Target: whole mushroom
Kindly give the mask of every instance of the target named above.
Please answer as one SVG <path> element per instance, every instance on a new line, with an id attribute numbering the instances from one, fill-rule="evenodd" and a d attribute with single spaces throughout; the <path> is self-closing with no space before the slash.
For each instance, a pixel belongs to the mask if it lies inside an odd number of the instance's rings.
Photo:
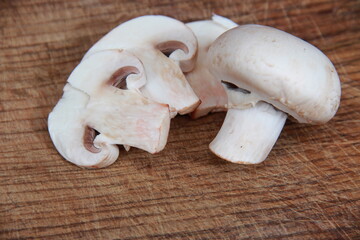
<path id="1" fill-rule="evenodd" d="M 231 162 L 252 164 L 262 162 L 268 155 L 282 130 L 288 114 L 293 117 L 301 123 L 322 124 L 330 120 L 335 114 L 339 106 L 341 91 L 340 80 L 333 64 L 319 49 L 297 37 L 271 27 L 256 25 L 243 25 L 229 30 L 216 39 L 209 49 L 207 56 L 209 70 L 219 82 L 223 83 L 228 96 L 228 111 L 220 131 L 210 145 L 210 149 L 218 156 Z"/>

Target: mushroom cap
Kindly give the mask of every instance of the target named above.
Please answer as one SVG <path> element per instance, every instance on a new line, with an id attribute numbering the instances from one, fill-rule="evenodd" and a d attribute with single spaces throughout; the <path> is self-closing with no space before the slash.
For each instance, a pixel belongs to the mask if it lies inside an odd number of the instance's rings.
<path id="1" fill-rule="evenodd" d="M 186 73 L 186 77 L 194 91 L 201 101 L 201 103 L 191 114 L 191 118 L 198 118 L 207 114 L 212 111 L 217 111 L 226 110 L 225 106 L 227 102 L 227 96 L 225 91 L 221 84 L 210 72 L 207 63 L 206 64 L 207 52 L 210 46 L 215 40 L 216 38 L 229 29 L 237 26 L 237 24 L 226 18 L 217 15 L 213 15 L 212 20 L 207 20 L 191 22 L 186 24 L 194 33 L 198 42 L 198 54 L 195 67 L 190 73 Z"/>
<path id="2" fill-rule="evenodd" d="M 331 62 L 319 49 L 297 37 L 277 29 L 270 27 L 258 25 L 243 25 L 225 32 L 211 46 L 208 53 L 208 62 L 210 70 L 218 79 L 233 83 L 238 87 L 256 93 L 262 100 L 291 115 L 300 122 L 317 124 L 326 122 L 334 116 L 339 106 L 341 91 L 340 81 L 334 66 Z"/>
<path id="3" fill-rule="evenodd" d="M 169 17 L 157 15 L 149 15 L 133 19 L 121 24 L 112 30 L 91 47 L 85 55 L 84 59 L 99 51 L 115 49 L 123 49 L 133 54 L 143 63 L 147 79 L 147 84 L 140 89 L 143 95 L 159 103 L 168 104 L 174 117 L 177 113 L 186 114 L 192 111 L 200 104 L 200 101 L 187 81 L 183 73 L 193 70 L 196 57 L 197 47 L 197 41 L 192 31 L 183 23 L 175 19 Z"/>
<path id="4" fill-rule="evenodd" d="M 195 37 L 191 30 L 182 22 L 166 16 L 158 15 L 147 15 L 132 19 L 121 24 L 108 33 L 89 49 L 84 58 L 95 52 L 107 49 L 128 49 L 141 47 L 157 49 L 163 52 L 170 53 L 169 57 L 175 61 L 179 62 L 181 67 L 184 72 L 191 71 L 196 56 L 197 46 L 197 42 Z"/>

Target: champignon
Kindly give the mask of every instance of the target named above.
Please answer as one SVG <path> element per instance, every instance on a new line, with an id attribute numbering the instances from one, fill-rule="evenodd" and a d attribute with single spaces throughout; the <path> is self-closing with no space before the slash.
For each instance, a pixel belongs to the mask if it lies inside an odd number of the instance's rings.
<path id="1" fill-rule="evenodd" d="M 143 16 L 121 24 L 97 42 L 86 54 L 76 69 L 72 72 L 65 87 L 63 96 L 50 114 L 48 121 L 50 135 L 57 149 L 66 160 L 83 167 L 104 167 L 109 165 L 117 159 L 119 153 L 116 144 L 122 144 L 127 151 L 132 146 L 154 153 L 162 150 L 166 144 L 169 128 L 170 119 L 178 113 L 185 114 L 190 112 L 197 107 L 200 101 L 186 80 L 182 71 L 190 71 L 193 67 L 197 49 L 197 41 L 193 33 L 184 23 L 165 16 Z"/>
<path id="2" fill-rule="evenodd" d="M 100 51 L 112 49 L 125 49 L 136 56 L 143 64 L 147 79 L 147 84 L 140 89 L 143 95 L 157 102 L 169 105 L 174 117 L 176 113 L 185 114 L 189 113 L 195 109 L 200 103 L 199 99 L 191 88 L 184 75 L 183 72 L 191 71 L 194 66 L 197 49 L 197 41 L 192 31 L 183 23 L 175 19 L 164 16 L 149 15 L 136 18 L 121 24 L 108 33 L 90 48 L 84 57 L 85 59 L 92 54 Z"/>
<path id="3" fill-rule="evenodd" d="M 341 91 L 340 80 L 333 64 L 319 49 L 297 37 L 271 27 L 256 25 L 244 25 L 232 29 L 221 35 L 211 46 L 207 55 L 209 69 L 219 82 L 222 81 L 228 96 L 228 111 L 224 122 L 219 133 L 210 145 L 210 149 L 217 155 L 232 162 L 253 164 L 262 162 L 266 158 L 276 141 L 282 129 L 288 114 L 293 117 L 301 123 L 321 124 L 330 120 L 335 114 L 339 106 Z"/>
<path id="4" fill-rule="evenodd" d="M 144 97 L 138 90 L 146 84 L 146 78 L 142 64 L 137 57 L 125 51 L 109 50 L 96 53 L 83 60 L 74 70 L 69 77 L 62 97 L 49 115 L 48 122 L 49 133 L 54 144 L 61 155 L 70 162 L 83 167 L 96 168 L 108 166 L 117 159 L 119 152 L 118 147 L 114 144 L 121 144 L 125 146 L 133 146 L 154 153 L 163 149 L 167 141 L 170 119 L 170 113 L 167 105 L 161 104 Z"/>
<path id="5" fill-rule="evenodd" d="M 186 24 L 194 33 L 198 42 L 198 54 L 195 66 L 193 70 L 185 75 L 188 81 L 196 94 L 201 99 L 201 103 L 194 111 L 190 113 L 190 116 L 195 119 L 206 115 L 210 112 L 221 111 L 226 111 L 227 95 L 222 85 L 210 72 L 206 63 L 207 52 L 210 46 L 216 38 L 229 29 L 236 27 L 238 25 L 229 19 L 217 15 L 213 15 L 212 20 L 207 20 L 191 22 Z"/>

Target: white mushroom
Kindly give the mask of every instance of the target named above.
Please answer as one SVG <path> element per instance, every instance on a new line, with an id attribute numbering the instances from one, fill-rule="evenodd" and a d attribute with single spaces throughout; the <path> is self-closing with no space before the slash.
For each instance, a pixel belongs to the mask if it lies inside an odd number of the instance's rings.
<path id="1" fill-rule="evenodd" d="M 65 159 L 80 166 L 87 167 L 104 167 L 114 162 L 118 156 L 118 148 L 113 144 L 122 144 L 127 151 L 132 146 L 154 153 L 163 149 L 167 140 L 170 118 L 174 117 L 177 113 L 184 114 L 191 112 L 200 102 L 185 78 L 182 71 L 189 71 L 193 68 L 197 49 L 197 41 L 192 31 L 181 22 L 165 16 L 143 16 L 124 23 L 115 28 L 100 40 L 88 51 L 79 65 L 71 74 L 64 89 L 64 94 L 50 115 L 48 121 L 50 135 L 56 147 Z"/>
<path id="2" fill-rule="evenodd" d="M 197 47 L 197 41 L 191 30 L 183 23 L 175 19 L 163 16 L 154 16 L 150 15 L 136 18 L 121 24 L 106 35 L 95 44 L 85 55 L 84 59 L 90 55 L 99 51 L 111 49 L 125 49 L 138 57 L 143 64 L 147 78 L 147 84 L 140 89 L 143 95 L 157 102 L 169 105 L 174 117 L 176 113 L 185 114 L 190 112 L 201 103 L 187 81 L 183 73 L 192 70 L 195 62 Z"/>
<path id="3" fill-rule="evenodd" d="M 201 104 L 190 114 L 192 118 L 198 118 L 208 114 L 209 112 L 222 111 L 226 111 L 227 95 L 221 83 L 209 71 L 206 59 L 208 50 L 210 46 L 215 40 L 219 36 L 226 31 L 237 26 L 237 24 L 226 18 L 217 15 L 213 15 L 212 20 L 207 20 L 191 22 L 186 24 L 194 33 L 198 41 L 198 54 L 195 67 L 192 71 L 186 74 L 186 77 L 194 91 L 201 101 Z"/>
<path id="4" fill-rule="evenodd" d="M 48 125 L 51 138 L 57 149 L 64 158 L 77 165 L 84 167 L 104 167 L 109 165 L 117 159 L 119 152 L 118 147 L 114 144 L 121 144 L 125 146 L 133 146 L 152 153 L 162 150 L 166 143 L 169 129 L 170 117 L 168 106 L 145 98 L 138 90 L 146 84 L 146 79 L 142 63 L 133 55 L 124 51 L 114 50 L 97 52 L 83 60 L 74 70 L 68 78 L 68 82 L 65 86 L 63 96 L 50 114 L 48 120 Z"/>
<path id="5" fill-rule="evenodd" d="M 217 155 L 232 162 L 241 163 L 260 163 L 265 159 L 276 141 L 283 127 L 288 113 L 301 123 L 321 124 L 330 120 L 335 114 L 339 106 L 341 91 L 339 78 L 331 61 L 318 49 L 312 45 L 294 36 L 279 30 L 269 27 L 257 25 L 243 25 L 228 31 L 220 36 L 211 46 L 207 56 L 209 69 L 218 81 L 223 81 L 228 95 L 228 111 L 221 130 L 210 145 L 210 149 Z"/>

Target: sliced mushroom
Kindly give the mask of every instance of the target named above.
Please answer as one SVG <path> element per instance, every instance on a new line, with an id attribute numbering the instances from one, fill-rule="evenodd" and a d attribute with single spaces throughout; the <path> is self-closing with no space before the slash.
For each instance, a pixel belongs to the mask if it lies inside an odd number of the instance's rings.
<path id="1" fill-rule="evenodd" d="M 174 117 L 177 113 L 186 114 L 192 111 L 201 103 L 196 95 L 188 83 L 183 73 L 192 70 L 195 62 L 197 47 L 197 42 L 195 37 L 191 30 L 183 23 L 175 19 L 163 16 L 154 16 L 150 15 L 136 18 L 121 24 L 106 35 L 95 44 L 85 55 L 84 59 L 96 52 L 111 49 L 125 49 L 138 57 L 143 64 L 147 78 L 147 84 L 140 89 L 143 95 L 157 102 L 169 105 Z"/>
<path id="2" fill-rule="evenodd" d="M 170 114 L 168 105 L 158 103 L 143 96 L 139 90 L 146 84 L 146 78 L 142 64 L 137 57 L 125 51 L 109 50 L 95 53 L 83 60 L 74 70 L 69 77 L 68 82 L 65 86 L 63 96 L 50 114 L 48 120 L 48 124 L 50 135 L 55 146 L 62 156 L 69 161 L 79 166 L 92 168 L 108 166 L 117 159 L 119 152 L 118 147 L 114 144 L 121 144 L 126 147 L 133 146 L 154 153 L 162 150 L 166 144 L 170 121 Z"/>
<path id="3" fill-rule="evenodd" d="M 209 112 L 222 111 L 226 111 L 227 96 L 225 91 L 221 84 L 209 71 L 206 59 L 207 57 L 207 52 L 210 46 L 215 40 L 219 36 L 226 31 L 237 26 L 237 24 L 226 18 L 216 15 L 214 15 L 211 20 L 198 21 L 187 23 L 187 25 L 194 33 L 198 41 L 198 55 L 195 67 L 192 71 L 186 74 L 186 77 L 196 94 L 201 99 L 201 104 L 190 114 L 192 118 L 198 118 L 208 114 Z"/>
<path id="4" fill-rule="evenodd" d="M 288 113 L 301 123 L 321 124 L 330 120 L 335 114 L 339 106 L 341 91 L 340 80 L 332 63 L 319 49 L 295 36 L 274 28 L 257 25 L 243 25 L 230 30 L 220 36 L 211 46 L 207 56 L 209 69 L 219 82 L 222 80 L 228 95 L 228 105 L 229 109 L 222 127 L 219 133 L 210 145 L 210 149 L 217 155 L 232 162 L 241 163 L 260 163 L 265 159 L 276 141 L 283 127 Z"/>

